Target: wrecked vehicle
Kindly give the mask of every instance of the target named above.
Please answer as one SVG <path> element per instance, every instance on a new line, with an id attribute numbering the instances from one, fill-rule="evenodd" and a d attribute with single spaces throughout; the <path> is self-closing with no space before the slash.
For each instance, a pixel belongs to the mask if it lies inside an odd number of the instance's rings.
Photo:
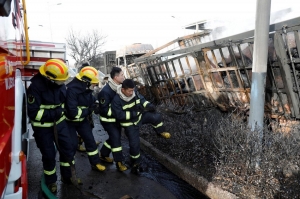
<path id="1" fill-rule="evenodd" d="M 176 39 L 135 59 L 133 64 L 126 66 L 130 77 L 139 81 L 143 86 L 141 90 L 145 96 L 154 101 L 183 109 L 187 107 L 197 110 L 202 110 L 209 107 L 219 107 L 222 111 L 239 110 L 249 113 L 250 105 L 250 95 L 251 85 L 254 37 L 254 30 L 249 31 L 219 39 L 209 41 L 209 37 L 213 33 L 209 30 L 206 30 L 196 33 Z M 269 38 L 268 66 L 265 93 L 265 114 L 270 118 L 282 119 L 291 118 L 300 119 L 300 93 L 299 80 L 300 60 L 299 56 L 300 42 L 299 38 L 300 18 L 296 18 L 270 25 Z"/>

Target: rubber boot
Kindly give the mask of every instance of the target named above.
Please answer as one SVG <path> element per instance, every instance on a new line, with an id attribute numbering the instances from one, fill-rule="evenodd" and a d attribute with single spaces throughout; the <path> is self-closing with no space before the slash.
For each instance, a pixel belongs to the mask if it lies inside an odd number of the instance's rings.
<path id="1" fill-rule="evenodd" d="M 57 184 L 56 183 L 52 183 L 46 186 L 48 187 L 48 188 L 51 193 L 56 193 L 57 191 Z"/>
<path id="2" fill-rule="evenodd" d="M 128 169 L 126 165 L 122 162 L 116 162 L 116 166 L 119 172 L 120 170 L 122 172 L 127 170 Z"/>
<path id="3" fill-rule="evenodd" d="M 100 154 L 99 156 L 101 160 L 107 163 L 113 163 L 113 159 L 109 157 L 105 157 Z"/>
<path id="4" fill-rule="evenodd" d="M 168 132 L 163 132 L 159 134 L 160 136 L 166 139 L 169 139 L 171 136 L 172 135 Z"/>
<path id="5" fill-rule="evenodd" d="M 77 134 L 78 140 L 78 142 L 77 151 L 82 152 L 86 152 L 86 149 L 83 145 L 83 139 L 78 135 Z"/>
<path id="6" fill-rule="evenodd" d="M 86 148 L 82 145 L 78 144 L 77 150 L 80 152 L 86 152 Z"/>
<path id="7" fill-rule="evenodd" d="M 139 175 L 137 174 L 140 174 L 143 170 L 140 166 L 139 164 L 138 164 L 134 164 L 132 168 L 131 169 L 131 173 Z"/>
<path id="8" fill-rule="evenodd" d="M 105 166 L 100 164 L 99 162 L 98 164 L 94 165 L 92 165 L 92 169 L 98 171 L 103 171 L 107 168 Z"/>
<path id="9" fill-rule="evenodd" d="M 72 180 L 70 179 L 72 178 L 65 178 L 61 177 L 61 181 L 65 184 L 73 184 Z M 84 184 L 82 183 L 80 178 L 75 179 L 77 180 L 77 184 L 80 185 Z"/>

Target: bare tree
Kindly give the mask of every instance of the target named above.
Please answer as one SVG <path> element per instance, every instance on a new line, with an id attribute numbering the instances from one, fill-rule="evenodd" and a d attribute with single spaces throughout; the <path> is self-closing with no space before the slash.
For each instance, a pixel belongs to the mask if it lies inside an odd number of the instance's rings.
<path id="1" fill-rule="evenodd" d="M 108 37 L 103 35 L 97 30 L 92 30 L 92 32 L 88 32 L 83 35 L 79 32 L 77 32 L 72 29 L 70 29 L 68 35 L 66 39 L 67 43 L 67 47 L 72 51 L 68 54 L 76 61 L 75 65 L 76 67 L 80 66 L 82 62 L 88 62 L 93 66 L 97 68 L 100 67 L 100 66 L 103 61 L 100 61 L 103 59 L 101 46 L 102 47 L 106 42 L 106 37 Z"/>

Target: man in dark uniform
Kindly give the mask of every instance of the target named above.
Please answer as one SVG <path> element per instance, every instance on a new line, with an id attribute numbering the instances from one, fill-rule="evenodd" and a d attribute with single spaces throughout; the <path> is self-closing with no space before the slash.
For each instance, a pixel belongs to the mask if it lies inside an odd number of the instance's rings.
<path id="1" fill-rule="evenodd" d="M 84 142 L 80 135 L 78 134 L 77 133 L 78 138 L 78 142 L 77 149 L 79 152 L 86 152 L 86 148 L 84 146 Z M 84 62 L 78 70 L 79 71 L 83 68 L 87 66 L 91 66 L 90 65 L 88 62 Z"/>
<path id="2" fill-rule="evenodd" d="M 82 138 L 79 134 L 77 134 L 78 140 L 77 150 L 80 152 L 86 152 L 86 148 L 85 148 L 83 139 Z M 84 67 L 89 66 L 91 65 L 88 62 L 84 62 L 78 70 L 79 71 L 81 71 Z M 88 118 L 88 119 L 90 122 L 92 128 L 94 128 L 92 119 L 92 114 L 90 114 Z M 101 143 L 97 141 L 96 144 L 97 146 Z"/>
<path id="3" fill-rule="evenodd" d="M 112 112 L 115 116 L 120 125 L 125 129 L 125 133 L 129 141 L 131 165 L 133 166 L 131 172 L 135 173 L 139 172 L 139 165 L 141 160 L 140 153 L 140 148 L 139 129 L 140 125 L 148 123 L 152 124 L 154 131 L 160 136 L 164 138 L 169 139 L 171 136 L 169 132 L 165 132 L 165 128 L 162 121 L 162 117 L 160 113 L 155 112 L 155 106 L 149 102 L 140 94 L 135 90 L 135 86 L 134 81 L 130 79 L 125 79 L 122 84 L 122 87 L 118 87 L 117 93 L 111 103 Z"/>
<path id="4" fill-rule="evenodd" d="M 95 108 L 94 106 L 96 100 L 92 94 L 94 87 L 98 85 L 99 82 L 98 77 L 98 71 L 94 67 L 88 66 L 84 66 L 76 76 L 67 86 L 66 113 L 67 111 L 67 122 L 69 125 L 70 132 L 75 134 L 78 133 L 85 144 L 86 150 L 92 169 L 99 171 L 105 171 L 105 166 L 101 165 L 99 155 L 98 148 L 93 135 L 92 130 L 90 123 L 88 119 L 89 115 L 91 115 Z M 75 139 L 74 148 L 74 155 L 75 155 L 77 144 L 78 146 L 77 139 Z"/>
<path id="5" fill-rule="evenodd" d="M 37 146 L 41 152 L 45 178 L 45 182 L 51 192 L 55 193 L 57 190 L 56 180 L 57 182 L 56 167 L 56 149 L 57 148 L 60 154 L 60 173 L 64 182 L 69 182 L 72 176 L 71 171 L 71 165 L 74 169 L 73 148 L 71 141 L 77 134 L 71 135 L 65 120 L 64 106 L 66 95 L 66 87 L 64 83 L 69 77 L 68 68 L 63 61 L 56 59 L 51 59 L 39 68 L 39 73 L 31 78 L 31 83 L 27 91 L 28 101 L 28 113 L 34 133 L 33 135 L 35 139 Z"/>
<path id="6" fill-rule="evenodd" d="M 98 94 L 99 108 L 100 120 L 103 127 L 107 132 L 109 136 L 109 139 L 105 141 L 103 146 L 100 151 L 101 153 L 101 159 L 106 162 L 112 163 L 114 161 L 108 156 L 112 152 L 114 160 L 119 171 L 123 171 L 127 170 L 127 166 L 123 163 L 124 159 L 122 152 L 121 139 L 121 127 L 116 121 L 116 120 L 112 114 L 110 103 L 116 94 L 117 88 L 124 80 L 124 74 L 120 67 L 113 67 L 108 78 L 108 82 L 102 89 Z"/>

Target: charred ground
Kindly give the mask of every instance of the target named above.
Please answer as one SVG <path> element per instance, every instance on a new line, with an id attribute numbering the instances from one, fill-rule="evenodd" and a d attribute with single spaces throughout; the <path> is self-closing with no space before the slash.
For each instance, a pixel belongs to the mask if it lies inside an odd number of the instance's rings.
<path id="1" fill-rule="evenodd" d="M 172 138 L 168 140 L 162 139 L 156 136 L 150 125 L 145 125 L 141 127 L 141 137 L 163 152 L 190 168 L 195 170 L 199 175 L 204 177 L 209 181 L 234 194 L 241 198 L 300 198 L 300 193 L 299 182 L 300 184 L 299 163 L 300 151 L 298 130 L 299 132 L 299 125 L 293 127 L 291 133 L 281 132 L 279 126 L 274 133 L 274 125 L 267 125 L 262 133 L 257 131 L 251 132 L 247 126 L 247 122 L 243 121 L 242 115 L 225 113 L 213 108 L 208 110 L 198 112 L 191 110 L 177 111 L 173 111 L 163 106 L 159 106 L 158 111 L 162 113 L 167 130 L 172 133 Z"/>

